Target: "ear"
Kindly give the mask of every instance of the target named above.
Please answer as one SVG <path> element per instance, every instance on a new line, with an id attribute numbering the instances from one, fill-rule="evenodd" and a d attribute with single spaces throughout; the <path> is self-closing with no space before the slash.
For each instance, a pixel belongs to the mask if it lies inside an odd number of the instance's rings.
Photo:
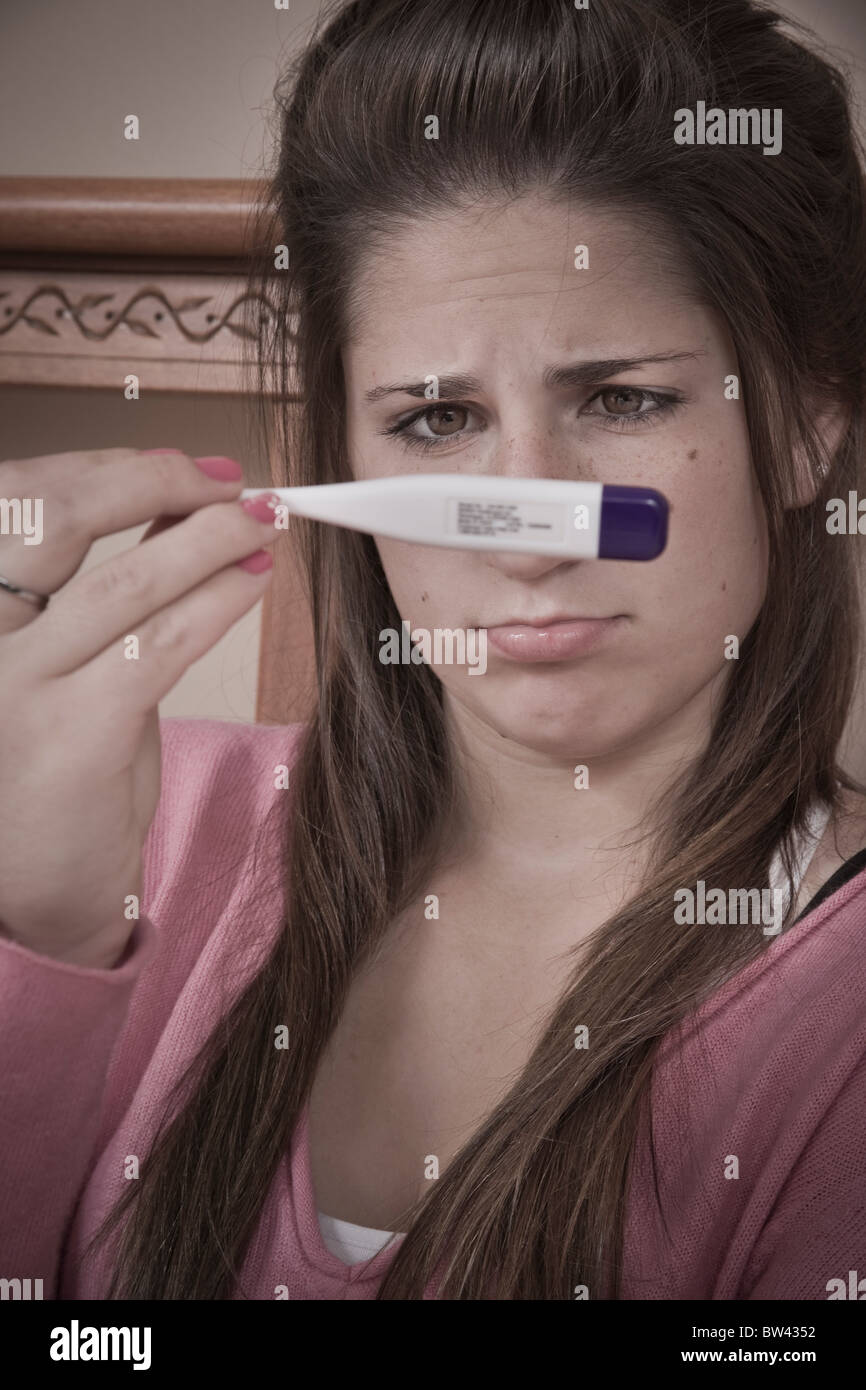
<path id="1" fill-rule="evenodd" d="M 833 406 L 820 412 L 816 422 L 816 431 L 824 453 L 824 460 L 819 469 L 820 476 L 815 477 L 804 447 L 800 442 L 795 447 L 792 460 L 793 470 L 789 507 L 798 508 L 810 505 L 815 499 L 829 473 L 832 461 L 840 445 L 849 422 L 848 413 L 840 406 Z"/>

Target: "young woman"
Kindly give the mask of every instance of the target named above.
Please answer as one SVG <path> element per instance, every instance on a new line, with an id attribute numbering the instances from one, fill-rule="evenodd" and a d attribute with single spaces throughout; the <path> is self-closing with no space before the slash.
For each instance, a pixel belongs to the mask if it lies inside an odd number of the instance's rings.
<path id="1" fill-rule="evenodd" d="M 316 634 L 319 700 L 308 724 L 271 727 L 157 719 L 157 702 L 268 585 L 267 560 L 236 563 L 281 534 L 236 504 L 243 482 L 223 463 L 118 450 L 3 463 L 0 491 L 45 498 L 50 527 L 40 548 L 2 537 L 2 663 L 0 892 L 4 1118 L 0 1202 L 5 1267 L 70 1298 L 826 1299 L 865 1259 L 866 797 L 838 754 L 855 695 L 858 537 L 828 526 L 828 505 L 863 486 L 866 249 L 863 178 L 842 78 L 748 0 L 625 0 L 584 10 L 543 0 L 359 0 L 340 9 L 303 54 L 283 94 L 269 246 L 289 249 L 263 283 L 278 309 L 262 350 L 283 390 L 286 482 L 308 483 L 432 471 L 652 485 L 670 500 L 669 545 L 655 562 L 589 561 L 411 545 L 308 522 L 290 528 L 306 567 Z M 412 627 L 487 630 L 487 667 L 380 661 L 382 633 Z M 93 538 L 156 517 L 141 546 L 76 576 Z M 763 891 L 778 913 L 712 913 L 703 903 L 753 902 Z"/>

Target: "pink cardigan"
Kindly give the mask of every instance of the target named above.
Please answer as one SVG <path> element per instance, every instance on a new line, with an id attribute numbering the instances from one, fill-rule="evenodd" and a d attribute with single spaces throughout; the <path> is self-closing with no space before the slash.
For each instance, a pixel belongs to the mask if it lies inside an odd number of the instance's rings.
<path id="1" fill-rule="evenodd" d="M 0 940 L 0 1035 L 2 1118 L 0 1137 L 0 1278 L 43 1279 L 44 1297 L 86 1299 L 104 1297 L 108 1273 L 100 1260 L 79 1264 L 82 1246 L 123 1188 L 126 1156 L 144 1157 L 169 1086 L 281 927 L 281 811 L 280 764 L 291 768 L 303 726 L 256 726 L 209 720 L 163 719 L 163 792 L 146 844 L 142 910 L 126 960 L 110 971 L 61 964 Z M 663 1218 L 656 1199 L 645 1133 L 639 1142 L 627 1211 L 625 1297 L 632 1299 L 828 1299 L 830 1281 L 866 1277 L 866 875 L 863 870 L 779 938 L 704 1005 L 681 1046 L 667 1038 L 654 1073 L 653 1100 Z M 325 1248 L 319 1233 L 302 1116 L 260 1216 L 233 1298 L 371 1299 L 393 1254 L 393 1244 L 362 1265 L 347 1266 Z"/>

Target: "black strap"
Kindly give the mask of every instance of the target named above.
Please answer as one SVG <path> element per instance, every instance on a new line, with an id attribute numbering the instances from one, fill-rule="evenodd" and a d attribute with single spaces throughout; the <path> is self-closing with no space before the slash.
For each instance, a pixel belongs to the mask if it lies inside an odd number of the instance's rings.
<path id="1" fill-rule="evenodd" d="M 840 888 L 843 884 L 866 868 L 866 847 L 848 859 L 844 861 L 828 880 L 821 887 L 794 921 L 798 922 Z"/>

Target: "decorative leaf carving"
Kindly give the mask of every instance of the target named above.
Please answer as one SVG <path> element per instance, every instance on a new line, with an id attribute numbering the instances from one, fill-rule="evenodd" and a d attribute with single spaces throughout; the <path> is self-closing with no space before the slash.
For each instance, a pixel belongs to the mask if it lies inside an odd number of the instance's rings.
<path id="1" fill-rule="evenodd" d="M 145 322 L 136 319 L 128 318 L 122 321 L 134 332 L 142 336 L 148 336 L 156 339 L 159 335 L 152 330 Z"/>
<path id="2" fill-rule="evenodd" d="M 59 336 L 55 329 L 50 325 L 44 321 L 28 315 L 22 315 L 23 319 L 29 326 L 49 335 L 54 336 Z"/>
<path id="3" fill-rule="evenodd" d="M 216 305 L 217 301 L 213 293 L 189 296 L 173 304 L 164 287 L 152 285 L 141 286 L 123 300 L 119 289 L 106 292 L 88 292 L 77 296 L 59 283 L 42 284 L 27 296 L 26 301 L 0 320 L 0 339 L 22 322 L 40 333 L 59 338 L 76 331 L 89 342 L 108 342 L 124 324 L 136 335 L 158 340 L 162 338 L 164 329 L 131 315 L 140 300 L 154 298 L 162 305 L 177 329 L 189 343 L 203 346 L 217 338 L 222 329 L 228 329 L 234 336 L 254 342 L 258 336 L 257 321 L 264 316 L 276 315 L 276 309 L 263 295 L 240 293 L 224 311 L 210 315 L 211 321 L 198 330 L 181 317 L 208 304 Z M 66 305 L 60 314 L 67 322 L 58 328 L 28 313 L 30 307 L 45 296 Z M 110 300 L 116 306 L 113 313 L 106 312 L 104 325 L 85 323 L 83 313 Z M 0 298 L 8 298 L 11 292 L 0 289 Z M 289 337 L 294 340 L 297 333 L 289 326 Z"/>

